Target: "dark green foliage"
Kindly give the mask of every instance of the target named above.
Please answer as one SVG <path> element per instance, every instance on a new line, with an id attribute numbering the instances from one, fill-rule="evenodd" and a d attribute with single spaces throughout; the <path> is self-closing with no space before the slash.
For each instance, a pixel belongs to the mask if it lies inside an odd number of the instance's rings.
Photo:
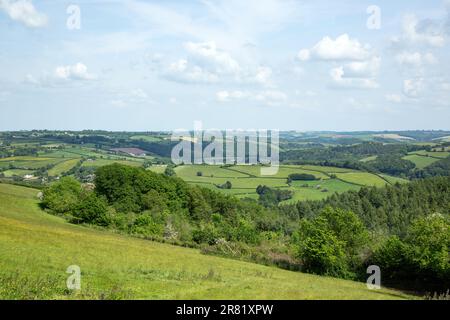
<path id="1" fill-rule="evenodd" d="M 444 177 L 450 176 L 450 157 L 443 159 L 436 162 L 428 166 L 421 170 L 415 172 L 412 176 L 414 178 L 424 178 L 435 177 L 439 176 Z"/>
<path id="2" fill-rule="evenodd" d="M 303 174 L 293 173 L 295 174 L 290 174 L 288 177 L 288 183 L 290 183 L 292 181 L 313 181 L 318 179 L 313 175 L 311 174 L 307 174 L 301 173 Z"/>
<path id="3" fill-rule="evenodd" d="M 418 219 L 413 222 L 408 229 L 406 237 L 402 240 L 395 236 L 388 239 L 374 254 L 372 258 L 372 263 L 379 265 L 383 273 L 383 277 L 387 283 L 391 283 L 399 285 L 412 284 L 417 290 L 426 286 L 435 290 L 446 291 L 450 285 L 450 262 L 449 258 L 450 238 L 450 222 L 448 218 L 441 215 L 436 214 Z"/>
<path id="4" fill-rule="evenodd" d="M 165 170 L 164 173 L 167 176 L 175 176 L 176 174 L 174 170 L 174 167 L 172 165 L 168 165 Z"/>
<path id="5" fill-rule="evenodd" d="M 361 255 L 368 244 L 368 233 L 363 224 L 355 214 L 349 211 L 327 207 L 316 217 L 310 220 L 302 220 L 298 234 L 294 237 L 298 246 L 298 254 L 304 265 L 305 271 L 321 274 L 346 278 L 355 278 L 356 273 L 362 262 Z"/>
<path id="6" fill-rule="evenodd" d="M 291 199 L 293 194 L 292 191 L 288 190 L 283 190 L 270 188 L 266 186 L 261 186 L 261 185 L 257 187 L 256 191 L 259 196 L 259 203 L 265 207 L 271 207 L 278 206 L 279 203 L 286 200 Z"/>
<path id="7" fill-rule="evenodd" d="M 230 181 L 226 181 L 224 184 L 220 185 L 215 185 L 220 189 L 231 189 L 232 187 L 232 183 Z"/>
<path id="8" fill-rule="evenodd" d="M 108 206 L 106 201 L 103 197 L 98 197 L 95 193 L 91 192 L 84 192 L 81 196 L 79 201 L 74 207 L 71 211 L 73 217 L 70 222 L 77 223 L 84 223 L 97 225 L 102 226 L 107 226 L 111 223 L 111 219 L 108 212 Z"/>
<path id="9" fill-rule="evenodd" d="M 328 206 L 349 210 L 357 214 L 369 230 L 378 230 L 402 237 L 405 236 L 408 226 L 414 219 L 438 212 L 447 215 L 450 213 L 450 178 L 436 178 L 411 182 L 407 184 L 399 184 L 382 188 L 363 188 L 358 191 L 351 191 L 337 195 L 336 194 L 322 201 L 312 201 L 300 202 L 295 205 L 284 206 L 283 211 L 289 211 L 290 216 L 307 217 L 315 216 Z"/>
<path id="10" fill-rule="evenodd" d="M 64 177 L 57 182 L 44 189 L 44 196 L 43 200 L 42 205 L 46 208 L 57 214 L 63 214 L 69 212 L 76 207 L 83 191 L 79 182 L 73 178 L 69 177 Z"/>
<path id="11" fill-rule="evenodd" d="M 413 162 L 406 160 L 400 158 L 404 155 L 397 155 L 381 155 L 376 158 L 376 160 L 370 162 L 370 167 L 380 172 L 396 176 L 406 176 L 415 168 L 415 164 Z"/>

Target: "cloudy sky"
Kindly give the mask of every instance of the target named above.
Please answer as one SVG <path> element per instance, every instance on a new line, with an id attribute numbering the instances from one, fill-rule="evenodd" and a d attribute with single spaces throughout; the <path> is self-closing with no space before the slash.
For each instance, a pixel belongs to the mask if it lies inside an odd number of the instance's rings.
<path id="1" fill-rule="evenodd" d="M 247 0 L 167 0 L 163 1 L 123 0 L 75 0 L 71 1 L 29 0 L 0 0 L 0 130 L 35 129 L 95 129 L 144 131 L 192 128 L 194 120 L 201 120 L 205 128 L 292 129 L 301 131 L 320 130 L 369 130 L 450 129 L 450 1 L 434 0 L 363 1 Z"/>

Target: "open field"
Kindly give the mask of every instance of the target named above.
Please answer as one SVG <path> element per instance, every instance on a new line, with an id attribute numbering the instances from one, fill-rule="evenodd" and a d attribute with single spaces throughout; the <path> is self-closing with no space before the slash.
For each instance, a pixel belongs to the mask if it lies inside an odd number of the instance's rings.
<path id="1" fill-rule="evenodd" d="M 364 158 L 358 161 L 364 162 L 368 162 L 376 160 L 378 157 L 379 156 L 371 156 Z"/>
<path id="2" fill-rule="evenodd" d="M 142 166 L 143 162 L 141 161 L 120 160 L 118 160 L 98 159 L 94 160 L 90 160 L 83 162 L 82 167 L 99 167 L 109 165 L 115 163 L 132 166 L 138 166 L 136 167 Z"/>
<path id="3" fill-rule="evenodd" d="M 68 224 L 63 219 L 47 214 L 40 209 L 36 198 L 37 190 L 4 184 L 0 184 L 0 299 L 403 299 L 414 298 L 397 291 L 385 289 L 377 290 L 369 290 L 364 283 L 360 283 L 287 271 L 276 268 L 200 254 L 198 250 L 183 248 L 119 235 L 104 231 Z M 72 265 L 77 265 L 81 268 L 82 276 L 81 282 L 82 290 L 77 294 L 69 293 L 65 288 L 67 276 L 66 269 Z"/>
<path id="4" fill-rule="evenodd" d="M 56 165 L 56 166 L 49 170 L 48 171 L 48 175 L 51 176 L 58 176 L 70 170 L 71 169 L 80 162 L 80 159 L 70 159 Z"/>
<path id="5" fill-rule="evenodd" d="M 410 153 L 410 154 L 414 154 L 424 156 L 431 157 L 435 158 L 442 159 L 446 158 L 450 156 L 450 152 L 443 151 L 434 151 L 432 152 L 421 150 L 419 151 L 418 151 Z"/>
<path id="6" fill-rule="evenodd" d="M 31 170 L 13 169 L 9 170 L 7 170 L 3 172 L 4 176 L 8 178 L 15 176 L 17 176 L 24 177 L 22 176 L 33 174 L 33 171 Z"/>
<path id="7" fill-rule="evenodd" d="M 415 154 L 413 154 L 403 157 L 404 160 L 407 160 L 413 162 L 418 169 L 422 169 L 438 161 L 439 161 L 439 159 L 431 157 L 424 156 Z"/>

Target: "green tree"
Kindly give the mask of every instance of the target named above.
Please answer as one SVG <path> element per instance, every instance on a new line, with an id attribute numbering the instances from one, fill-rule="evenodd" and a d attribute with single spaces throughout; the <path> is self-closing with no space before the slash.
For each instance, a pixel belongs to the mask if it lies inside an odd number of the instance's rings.
<path id="1" fill-rule="evenodd" d="M 71 222 L 76 223 L 84 223 L 97 225 L 102 226 L 107 226 L 111 223 L 111 219 L 108 213 L 108 206 L 106 201 L 103 197 L 99 197 L 93 192 L 85 192 L 81 197 L 80 201 L 76 204 L 72 210 L 72 215 L 73 217 Z"/>
<path id="2" fill-rule="evenodd" d="M 57 214 L 62 214 L 70 212 L 77 204 L 80 200 L 80 197 L 83 191 L 81 186 L 78 181 L 71 177 L 65 177 L 52 184 L 48 187 L 44 189 L 42 205 L 46 208 Z"/>

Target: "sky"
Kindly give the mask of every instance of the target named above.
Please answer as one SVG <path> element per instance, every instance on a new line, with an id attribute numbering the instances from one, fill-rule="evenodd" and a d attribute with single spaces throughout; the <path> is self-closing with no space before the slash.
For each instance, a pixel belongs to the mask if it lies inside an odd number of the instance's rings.
<path id="1" fill-rule="evenodd" d="M 428 130 L 450 130 L 450 0 L 347 1 L 265 0 L 176 0 L 154 1 L 132 0 L 73 0 L 69 1 L 31 0 L 0 0 L 0 130 L 58 129 L 67 130 L 98 129 L 118 131 L 151 131 L 193 128 L 194 121 L 201 121 L 204 128 L 233 129 L 272 129 L 305 131 Z"/>

